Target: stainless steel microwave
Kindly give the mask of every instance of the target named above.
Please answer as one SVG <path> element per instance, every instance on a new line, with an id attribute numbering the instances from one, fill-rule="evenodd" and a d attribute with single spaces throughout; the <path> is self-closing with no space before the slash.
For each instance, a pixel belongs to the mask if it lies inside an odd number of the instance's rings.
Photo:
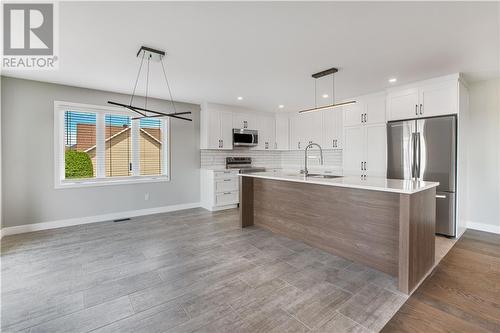
<path id="1" fill-rule="evenodd" d="M 256 130 L 240 129 L 233 129 L 233 146 L 239 146 L 248 147 L 257 146 L 258 144 L 258 131 Z"/>

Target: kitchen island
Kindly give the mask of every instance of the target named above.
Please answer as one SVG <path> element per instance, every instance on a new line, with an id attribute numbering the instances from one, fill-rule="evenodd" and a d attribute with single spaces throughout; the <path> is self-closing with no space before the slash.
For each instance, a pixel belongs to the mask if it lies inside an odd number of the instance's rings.
<path id="1" fill-rule="evenodd" d="M 256 225 L 291 238 L 301 240 L 310 245 L 356 262 L 360 262 L 398 278 L 398 287 L 400 291 L 407 294 L 411 293 L 434 266 L 435 244 L 435 200 L 436 188 L 440 183 L 379 178 L 341 177 L 332 178 L 314 177 L 305 177 L 299 174 L 282 172 L 259 172 L 240 175 L 240 218 L 242 227 Z"/>

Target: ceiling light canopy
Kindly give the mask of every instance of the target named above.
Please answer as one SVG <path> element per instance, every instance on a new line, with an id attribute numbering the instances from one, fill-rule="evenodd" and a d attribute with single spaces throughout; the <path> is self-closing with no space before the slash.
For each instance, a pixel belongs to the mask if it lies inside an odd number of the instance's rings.
<path id="1" fill-rule="evenodd" d="M 243 97 L 239 96 L 238 95 L 237 100 L 241 100 L 239 101 L 243 100 Z"/>
<path id="2" fill-rule="evenodd" d="M 164 51 L 158 50 L 143 46 L 142 45 L 137 53 L 137 57 L 141 57 L 141 61 L 130 100 L 129 104 L 120 103 L 111 101 L 108 101 L 108 104 L 123 107 L 136 113 L 140 116 L 131 119 L 154 118 L 169 116 L 168 117 L 189 121 L 193 120 L 179 115 L 190 114 L 192 112 L 177 112 L 167 77 L 163 60 L 166 53 Z M 160 62 L 171 102 L 173 113 L 166 113 L 149 109 L 147 108 L 149 87 L 149 72 L 151 60 Z M 143 108 L 142 107 L 134 106 L 133 102 L 145 57 L 147 61 L 146 80 L 145 100 L 145 104 Z"/>
<path id="3" fill-rule="evenodd" d="M 357 103 L 353 100 L 335 104 L 335 79 L 334 74 L 339 70 L 336 68 L 331 68 L 311 75 L 314 79 L 315 91 L 315 98 L 314 96 L 315 104 L 314 108 L 305 109 L 298 112 L 303 113 L 310 112 L 319 111 L 341 107 L 347 105 Z M 317 107 L 317 98 L 316 89 L 317 79 L 328 75 L 332 75 L 332 98 L 333 104 Z M 323 94 L 322 97 L 324 98 L 328 98 L 328 94 Z"/>

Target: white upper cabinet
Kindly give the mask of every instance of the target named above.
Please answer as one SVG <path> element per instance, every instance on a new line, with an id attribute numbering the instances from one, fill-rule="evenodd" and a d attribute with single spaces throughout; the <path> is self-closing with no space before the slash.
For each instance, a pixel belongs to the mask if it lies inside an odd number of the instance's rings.
<path id="1" fill-rule="evenodd" d="M 247 113 L 234 112 L 233 115 L 233 128 L 244 129 L 250 129 L 252 130 L 257 128 L 256 119 L 255 115 L 254 115 Z"/>
<path id="2" fill-rule="evenodd" d="M 313 142 L 321 145 L 323 141 L 322 136 L 322 112 L 308 112 L 310 113 L 297 114 L 290 117 L 290 150 L 303 150 L 309 144 Z"/>
<path id="3" fill-rule="evenodd" d="M 306 146 L 311 143 L 316 143 L 321 145 L 322 141 L 322 113 L 318 111 L 316 112 L 310 112 L 304 114 L 305 122 L 305 135 L 304 137 L 305 141 Z"/>
<path id="4" fill-rule="evenodd" d="M 259 130 L 258 131 L 258 146 L 254 149 L 261 150 L 271 150 L 275 149 L 276 142 L 275 135 L 276 131 L 275 126 L 275 120 L 274 116 L 270 115 L 258 115 L 256 117 L 257 121 L 257 125 L 255 129 Z"/>
<path id="5" fill-rule="evenodd" d="M 290 117 L 290 150 L 299 150 L 305 148 L 305 138 L 304 134 L 305 130 L 305 120 L 302 114 L 297 114 Z"/>
<path id="6" fill-rule="evenodd" d="M 323 139 L 321 144 L 323 149 L 338 149 L 342 148 L 342 139 L 343 135 L 342 131 L 343 127 L 342 126 L 343 110 L 339 108 L 335 109 L 321 111 L 322 115 L 323 135 Z"/>
<path id="7" fill-rule="evenodd" d="M 200 116 L 200 138 L 201 140 L 200 145 L 201 149 L 233 149 L 232 140 L 232 113 L 227 111 L 222 111 L 215 108 L 212 109 L 205 104 L 202 108 Z"/>
<path id="8" fill-rule="evenodd" d="M 224 111 L 220 111 L 219 115 L 220 113 L 221 132 L 220 137 L 221 135 L 221 149 L 233 149 L 232 135 L 233 123 L 232 118 L 233 114 L 230 112 Z"/>
<path id="9" fill-rule="evenodd" d="M 355 99 L 357 103 L 344 106 L 343 108 L 344 116 L 344 126 L 354 126 L 362 124 L 373 124 L 386 122 L 386 98 L 385 94 L 377 94 L 373 95 L 362 96 Z"/>
<path id="10" fill-rule="evenodd" d="M 344 117 L 344 126 L 353 126 L 361 124 L 363 120 L 364 112 L 364 105 L 361 101 L 357 100 L 357 103 L 343 106 L 342 111 L 343 109 Z"/>
<path id="11" fill-rule="evenodd" d="M 275 149 L 280 150 L 288 150 L 290 149 L 289 142 L 289 119 L 288 115 L 284 115 L 278 114 L 275 119 L 276 125 L 276 136 Z"/>
<path id="12" fill-rule="evenodd" d="M 454 114 L 458 113 L 458 75 L 449 77 L 420 82 L 408 87 L 400 89 L 396 88 L 390 90 L 387 96 L 387 115 L 389 120 L 398 120 Z"/>
<path id="13" fill-rule="evenodd" d="M 388 111 L 387 113 L 389 120 L 407 119 L 414 118 L 418 116 L 418 88 L 411 88 L 399 91 L 395 91 L 388 94 L 387 99 L 387 107 Z"/>
<path id="14" fill-rule="evenodd" d="M 374 95 L 364 98 L 364 107 L 365 113 L 363 117 L 363 123 L 368 124 L 377 124 L 386 122 L 386 94 L 377 94 L 379 95 Z"/>
<path id="15" fill-rule="evenodd" d="M 420 102 L 419 109 L 419 115 L 423 117 L 444 115 L 457 113 L 458 109 L 458 84 L 455 80 L 448 82 L 438 83 L 423 85 L 420 89 L 419 98 Z"/>

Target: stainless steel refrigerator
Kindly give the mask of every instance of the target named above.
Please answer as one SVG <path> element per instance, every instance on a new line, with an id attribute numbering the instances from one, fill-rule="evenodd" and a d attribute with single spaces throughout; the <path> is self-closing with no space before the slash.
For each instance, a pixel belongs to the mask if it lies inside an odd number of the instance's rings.
<path id="1" fill-rule="evenodd" d="M 397 121 L 389 122 L 387 126 L 388 154 L 388 166 L 387 177 L 394 179 L 409 179 L 440 182 L 436 194 L 436 233 L 456 237 L 456 143 L 457 123 L 456 116 L 444 116 L 442 117 L 423 118 L 415 120 Z"/>

